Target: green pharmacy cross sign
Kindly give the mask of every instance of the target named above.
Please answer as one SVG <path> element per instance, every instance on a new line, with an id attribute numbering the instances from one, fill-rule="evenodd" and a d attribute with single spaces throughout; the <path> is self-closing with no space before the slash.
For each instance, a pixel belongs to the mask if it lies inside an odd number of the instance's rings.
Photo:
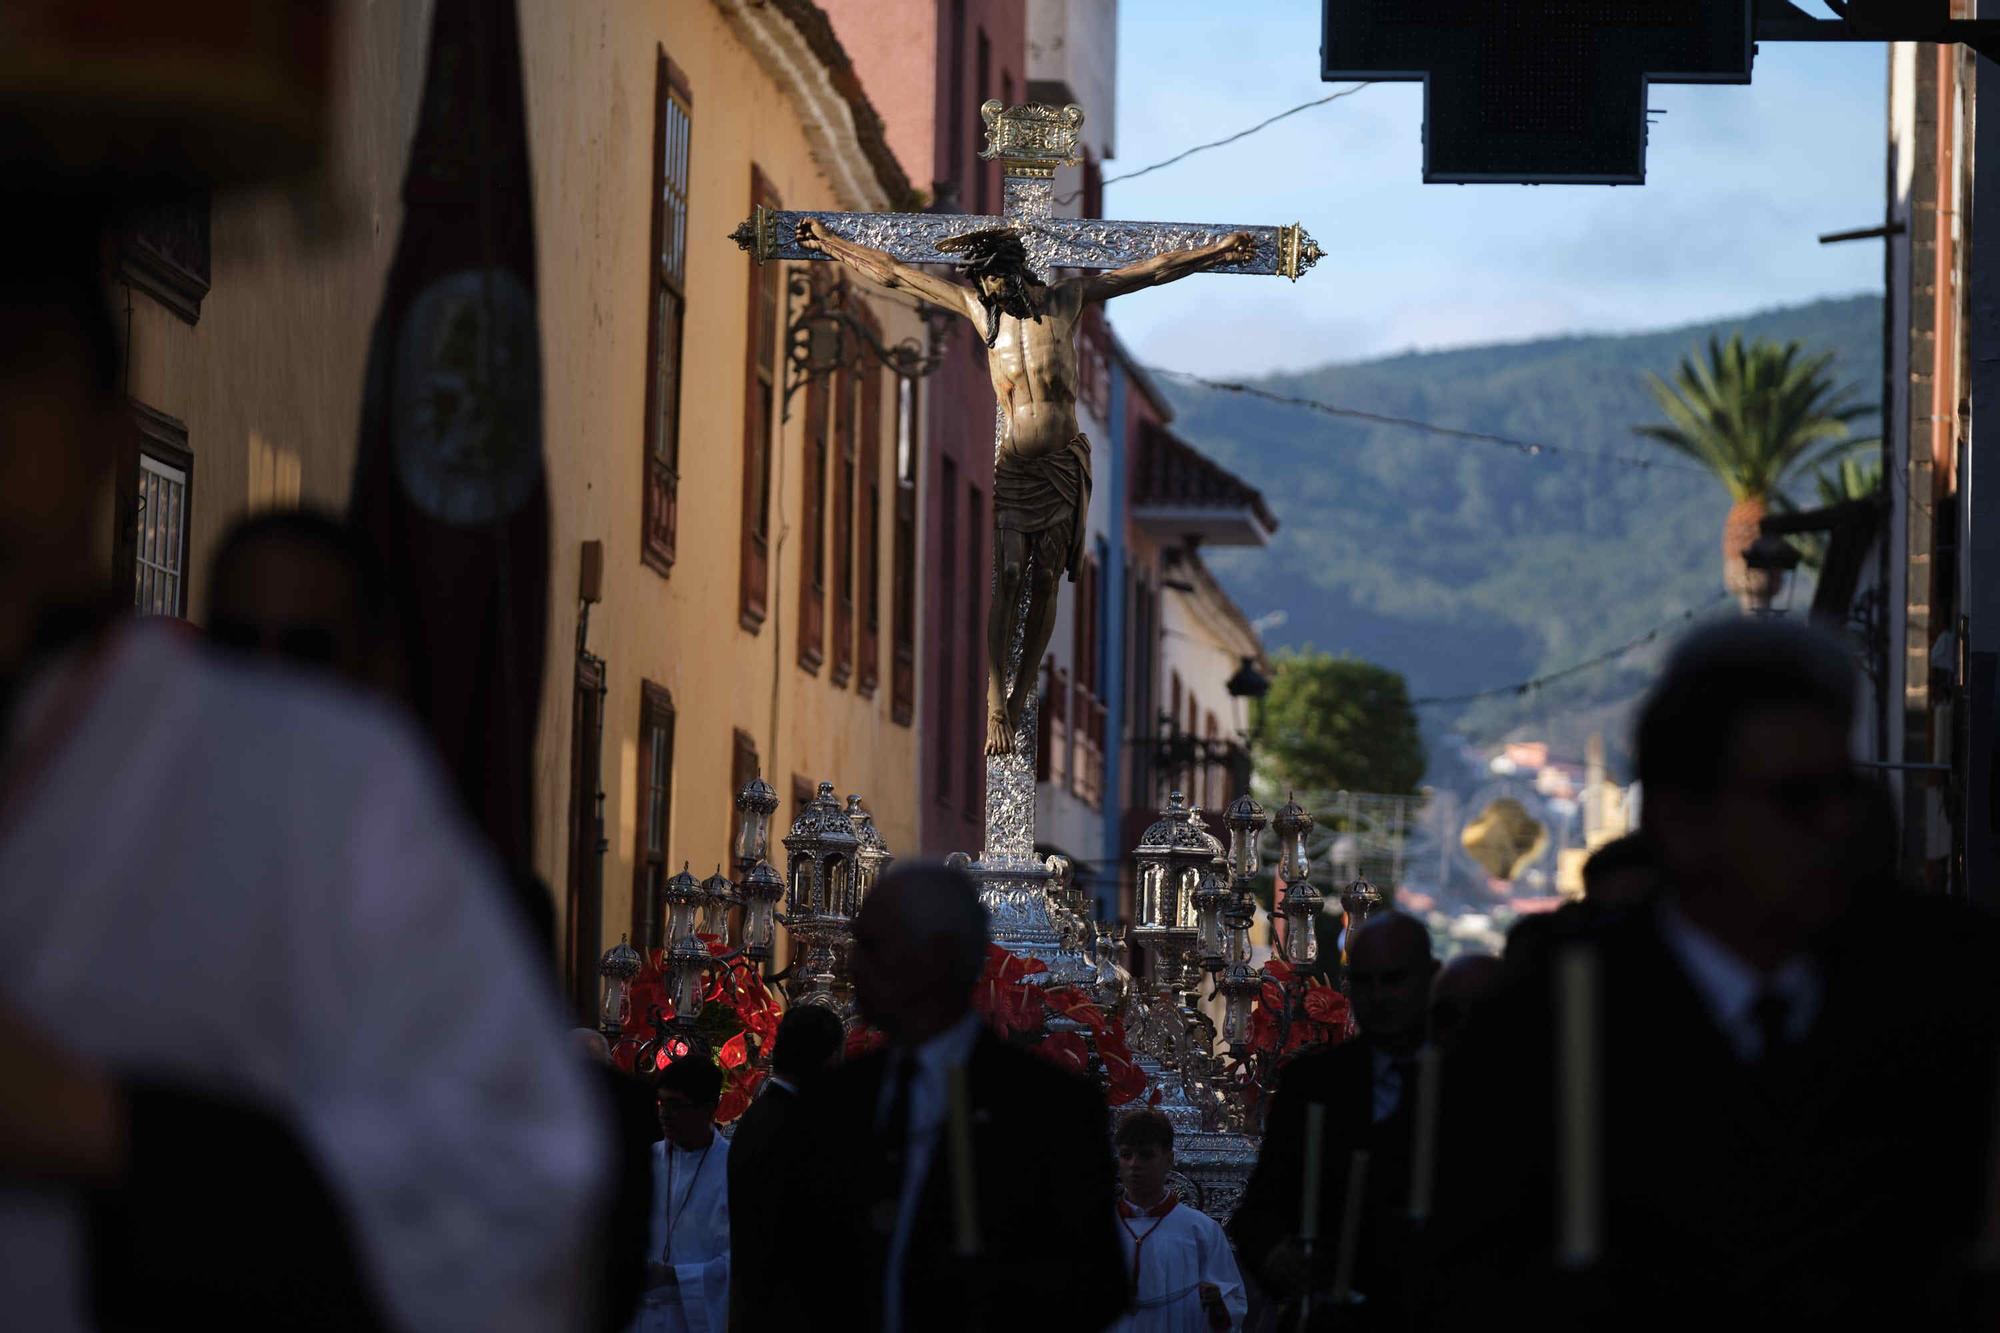
<path id="1" fill-rule="evenodd" d="M 1749 83 L 1753 56 L 1753 0 L 1324 0 L 1322 74 L 1324 81 L 1422 81 L 1425 86 L 1423 179 L 1429 183 L 1534 183 L 1643 184 L 1645 177 L 1647 92 L 1652 83 Z"/>

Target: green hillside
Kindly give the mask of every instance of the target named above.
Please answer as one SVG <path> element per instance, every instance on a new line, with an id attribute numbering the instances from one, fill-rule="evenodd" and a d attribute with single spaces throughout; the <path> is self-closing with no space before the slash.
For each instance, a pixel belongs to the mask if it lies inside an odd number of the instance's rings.
<path id="1" fill-rule="evenodd" d="M 1261 488 L 1282 523 L 1270 549 L 1206 552 L 1225 584 L 1252 618 L 1283 609 L 1286 621 L 1266 634 L 1270 646 L 1305 645 L 1358 655 L 1406 672 L 1414 697 L 1455 695 L 1535 677 L 1594 656 L 1690 608 L 1714 609 L 1721 594 L 1719 543 L 1726 498 L 1718 482 L 1632 435 L 1630 427 L 1657 414 L 1642 375 L 1670 372 L 1678 357 L 1713 332 L 1802 341 L 1837 352 L 1834 373 L 1865 403 L 1880 399 L 1881 300 L 1860 296 L 1756 313 L 1723 322 L 1631 335 L 1569 337 L 1400 356 L 1262 379 L 1257 387 L 1348 407 L 1599 453 L 1659 460 L 1648 471 L 1560 452 L 1529 457 L 1508 449 L 1349 420 L 1163 378 L 1177 409 L 1176 429 L 1213 457 Z M 1434 750 L 1453 731 L 1482 742 L 1517 732 L 1547 737 L 1566 755 L 1580 755 L 1584 736 L 1597 727 L 1622 751 L 1625 712 L 1658 659 L 1645 651 L 1532 694 L 1424 709 Z"/>

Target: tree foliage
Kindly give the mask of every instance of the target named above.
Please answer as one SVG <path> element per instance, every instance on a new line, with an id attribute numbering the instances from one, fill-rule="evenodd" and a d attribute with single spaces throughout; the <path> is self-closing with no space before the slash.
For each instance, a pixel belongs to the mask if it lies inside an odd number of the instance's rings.
<path id="1" fill-rule="evenodd" d="M 1272 685 L 1263 703 L 1262 744 L 1279 784 L 1309 792 L 1353 791 L 1413 795 L 1426 770 L 1425 750 L 1403 675 L 1359 659 L 1308 650 L 1279 653 Z"/>
<path id="2" fill-rule="evenodd" d="M 1725 341 L 1711 336 L 1705 358 L 1683 357 L 1671 384 L 1649 373 L 1648 384 L 1667 423 L 1636 426 L 1637 434 L 1661 443 L 1712 470 L 1723 483 L 1733 501 L 1770 501 L 1793 473 L 1806 472 L 1865 442 L 1851 437 L 1848 425 L 1877 409 L 1852 403 L 1827 374 L 1836 356 L 1831 350 L 1807 358 L 1798 340 L 1783 344 L 1760 338 L 1748 343 L 1737 333 Z"/>

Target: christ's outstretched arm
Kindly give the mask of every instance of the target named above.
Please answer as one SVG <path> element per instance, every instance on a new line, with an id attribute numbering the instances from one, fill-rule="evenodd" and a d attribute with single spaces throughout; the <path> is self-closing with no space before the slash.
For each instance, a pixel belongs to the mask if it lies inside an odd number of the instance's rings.
<path id="1" fill-rule="evenodd" d="M 1256 255 L 1256 239 L 1250 232 L 1235 232 L 1211 244 L 1192 249 L 1167 251 L 1123 268 L 1092 274 L 1081 279 L 1084 302 L 1105 300 L 1149 287 L 1162 285 L 1217 266 L 1251 261 Z"/>
<path id="2" fill-rule="evenodd" d="M 910 291 L 926 302 L 959 312 L 977 321 L 973 294 L 969 288 L 902 263 L 884 252 L 846 240 L 829 232 L 815 218 L 800 219 L 797 235 L 798 244 L 804 249 L 820 251 L 883 287 Z"/>

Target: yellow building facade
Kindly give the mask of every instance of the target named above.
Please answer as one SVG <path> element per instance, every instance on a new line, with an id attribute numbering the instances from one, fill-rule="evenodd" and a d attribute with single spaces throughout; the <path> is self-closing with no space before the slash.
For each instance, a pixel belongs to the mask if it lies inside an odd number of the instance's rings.
<path id="1" fill-rule="evenodd" d="M 733 784 L 752 762 L 781 796 L 777 833 L 791 817 L 800 783 L 862 794 L 892 850 L 915 845 L 917 672 L 897 673 L 921 637 L 914 597 L 898 616 L 899 564 L 898 487 L 915 481 L 908 442 L 921 439 L 922 386 L 881 371 L 822 378 L 785 399 L 786 273 L 760 273 L 729 238 L 759 193 L 788 207 L 906 208 L 911 191 L 823 14 L 806 0 L 521 0 L 521 32 L 534 175 L 546 458 L 552 521 L 549 639 L 537 752 L 535 861 L 555 894 L 561 953 L 573 971 L 645 916 L 633 903 L 650 876 L 727 867 Z M 331 162 L 320 184 L 216 199 L 208 215 L 209 269 L 194 319 L 159 294 L 158 273 L 126 276 L 130 398 L 159 435 L 185 431 L 178 460 L 186 472 L 182 614 L 202 620 L 202 576 L 216 541 L 238 516 L 271 503 L 344 507 L 354 458 L 367 341 L 401 222 L 400 187 L 424 73 L 429 6 L 343 5 Z M 596 841 L 586 750 L 575 747 L 592 711 L 579 679 L 579 573 L 586 543 L 600 544 L 603 577 L 582 647 L 601 664 L 602 890 L 595 913 L 574 902 Z M 912 308 L 849 296 L 889 344 L 924 333 Z M 750 596 L 748 528 L 757 525 L 761 596 Z"/>

